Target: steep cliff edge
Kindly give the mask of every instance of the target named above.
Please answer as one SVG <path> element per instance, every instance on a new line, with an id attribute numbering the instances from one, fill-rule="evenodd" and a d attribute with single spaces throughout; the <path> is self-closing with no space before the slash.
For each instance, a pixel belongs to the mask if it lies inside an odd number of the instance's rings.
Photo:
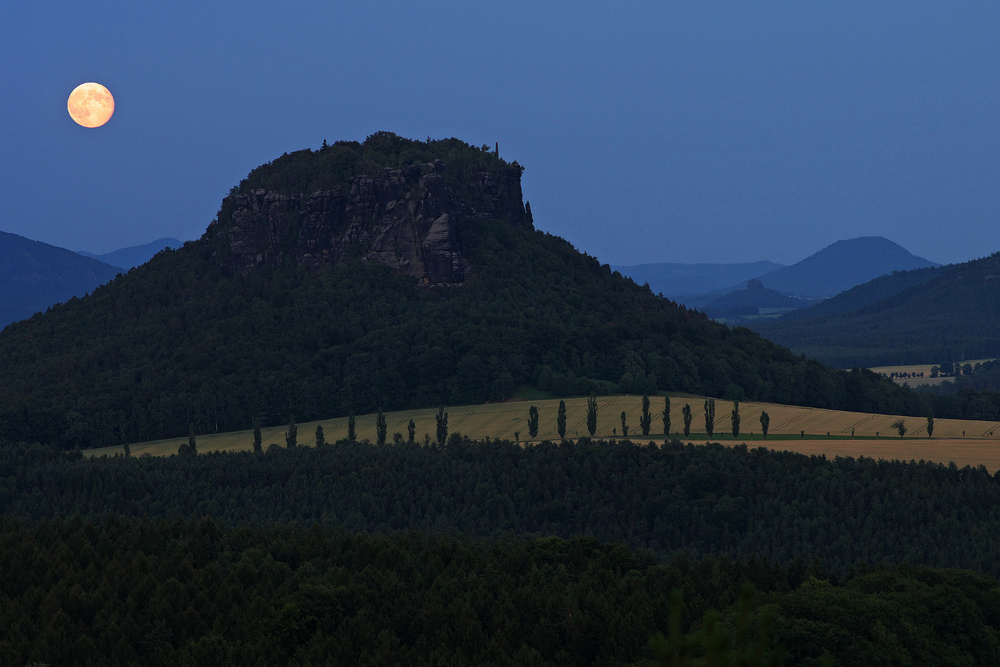
<path id="1" fill-rule="evenodd" d="M 430 162 L 409 165 L 401 168 L 382 168 L 376 176 L 366 174 L 350 177 L 344 186 L 289 193 L 267 188 L 244 188 L 227 196 L 214 227 L 221 227 L 228 237 L 228 263 L 233 274 L 244 274 L 263 263 L 281 263 L 291 258 L 312 268 L 343 264 L 353 258 L 378 263 L 415 277 L 420 285 L 462 284 L 470 268 L 462 252 L 461 221 L 470 217 L 501 220 L 515 227 L 533 228 L 522 201 L 520 165 L 505 165 L 496 160 L 489 170 L 453 175 L 443 159 Z"/>

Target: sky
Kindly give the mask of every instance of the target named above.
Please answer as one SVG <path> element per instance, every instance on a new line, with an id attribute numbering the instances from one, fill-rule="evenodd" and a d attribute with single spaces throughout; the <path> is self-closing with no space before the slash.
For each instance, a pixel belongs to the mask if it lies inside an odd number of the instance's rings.
<path id="1" fill-rule="evenodd" d="M 522 184 L 538 228 L 563 237 L 603 262 L 620 265 L 660 262 L 796 262 L 838 239 L 883 235 L 918 255 L 947 264 L 1000 252 L 1000 3 L 742 2 L 241 2 L 173 0 L 169 3 L 40 1 L 6 4 L 0 15 L 0 229 L 58 246 L 100 253 L 165 237 L 194 240 L 204 232 L 227 192 L 256 166 L 292 151 L 387 130 L 413 139 L 457 137 L 475 145 L 499 143 L 501 156 L 526 166 Z M 78 127 L 67 114 L 66 101 L 74 86 L 90 80 L 104 84 L 116 98 L 115 116 L 100 129 Z"/>

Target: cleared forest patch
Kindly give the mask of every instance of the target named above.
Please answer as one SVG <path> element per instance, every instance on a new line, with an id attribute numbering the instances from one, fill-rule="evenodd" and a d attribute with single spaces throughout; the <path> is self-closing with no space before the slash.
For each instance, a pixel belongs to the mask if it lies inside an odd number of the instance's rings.
<path id="1" fill-rule="evenodd" d="M 733 438 L 731 424 L 732 402 L 716 399 L 713 441 L 729 444 L 739 443 L 812 454 L 909 460 L 926 460 L 960 465 L 985 465 L 992 473 L 1000 469 L 1000 422 L 935 419 L 932 439 L 927 437 L 927 420 L 922 418 L 849 412 L 757 402 L 740 402 L 741 427 L 739 437 Z M 529 407 L 535 404 L 539 413 L 539 433 L 532 441 L 557 440 L 558 399 L 446 407 L 449 434 L 458 432 L 476 439 L 506 439 L 530 442 L 527 423 Z M 630 440 L 664 440 L 662 420 L 663 396 L 650 396 L 652 423 L 648 437 L 640 432 L 641 396 L 600 396 L 598 402 L 597 438 L 621 437 L 621 412 L 625 411 Z M 671 393 L 671 425 L 669 437 L 694 442 L 707 440 L 704 413 L 704 397 Z M 436 441 L 436 409 L 425 409 L 385 413 L 389 442 L 397 432 L 406 440 L 408 421 L 413 420 L 417 442 Z M 198 452 L 251 450 L 254 442 L 252 430 L 197 435 Z M 314 446 L 316 426 L 322 424 L 327 443 L 347 438 L 347 417 L 297 424 L 297 444 Z M 566 398 L 566 437 L 571 439 L 588 435 L 586 424 L 587 397 Z M 174 454 L 187 437 L 131 444 L 133 456 Z M 375 413 L 356 416 L 356 438 L 376 441 Z M 286 425 L 262 427 L 263 448 L 273 444 L 285 446 Z M 690 404 L 693 417 L 690 437 L 683 436 L 682 408 Z M 759 418 L 763 410 L 771 417 L 767 440 L 762 439 Z M 86 455 L 114 455 L 122 452 L 121 447 L 87 450 Z M 902 440 L 891 424 L 902 418 L 908 431 Z"/>

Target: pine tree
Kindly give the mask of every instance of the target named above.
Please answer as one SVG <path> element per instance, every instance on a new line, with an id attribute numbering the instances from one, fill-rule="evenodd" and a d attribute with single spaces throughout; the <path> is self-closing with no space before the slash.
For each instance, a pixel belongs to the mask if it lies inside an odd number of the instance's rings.
<path id="1" fill-rule="evenodd" d="M 415 434 L 416 426 L 414 420 L 410 419 L 407 427 L 408 433 L 408 442 L 412 445 L 415 441 Z"/>
<path id="2" fill-rule="evenodd" d="M 253 436 L 254 440 L 253 444 L 253 448 L 255 452 L 262 452 L 262 437 L 259 418 L 255 418 L 253 422 Z"/>
<path id="3" fill-rule="evenodd" d="M 588 399 L 587 418 L 587 428 L 592 438 L 596 432 L 597 424 L 597 402 L 596 395 L 592 394 Z"/>
<path id="4" fill-rule="evenodd" d="M 682 413 L 684 425 L 684 433 L 685 437 L 689 437 L 691 426 L 693 419 L 692 411 L 689 404 L 685 404 L 684 408 L 682 409 Z"/>
<path id="5" fill-rule="evenodd" d="M 650 430 L 652 417 L 650 411 L 649 412 L 650 403 L 648 395 L 644 395 L 642 399 L 642 414 L 640 420 L 640 426 L 643 436 L 648 436 Z"/>
<path id="6" fill-rule="evenodd" d="M 317 448 L 324 447 L 326 443 L 325 441 L 325 437 L 322 425 L 317 425 L 315 435 L 315 443 Z"/>
<path id="7" fill-rule="evenodd" d="M 377 444 L 381 446 L 385 444 L 387 431 L 387 426 L 385 417 L 382 409 L 380 406 L 376 420 L 376 428 Z"/>
<path id="8" fill-rule="evenodd" d="M 671 423 L 670 414 L 670 398 L 665 396 L 664 399 L 664 408 L 662 414 L 662 419 L 665 437 L 669 437 Z"/>
<path id="9" fill-rule="evenodd" d="M 295 422 L 294 415 L 290 415 L 290 421 L 285 436 L 287 448 L 293 448 L 297 446 L 297 427 Z"/>
<path id="10" fill-rule="evenodd" d="M 561 439 L 565 438 L 566 428 L 566 406 L 564 401 L 560 399 L 557 418 L 557 431 Z"/>
<path id="11" fill-rule="evenodd" d="M 448 432 L 448 428 L 447 424 L 448 420 L 448 415 L 444 410 L 443 406 L 440 406 L 436 417 L 437 427 L 437 438 L 439 446 L 443 447 L 446 443 Z"/>
<path id="12" fill-rule="evenodd" d="M 734 439 L 738 438 L 741 419 L 739 411 L 739 402 L 734 400 L 734 406 L 731 415 L 731 421 L 733 437 Z"/>
<path id="13" fill-rule="evenodd" d="M 707 399 L 704 404 L 705 424 L 706 431 L 709 439 L 713 436 L 714 431 L 715 409 L 715 403 L 714 399 Z"/>
<path id="14" fill-rule="evenodd" d="M 353 411 L 350 411 L 348 418 L 348 440 L 352 442 L 356 441 L 356 420 Z"/>
<path id="15" fill-rule="evenodd" d="M 529 409 L 528 426 L 529 436 L 533 439 L 537 436 L 539 423 L 539 418 L 537 406 L 532 405 Z"/>

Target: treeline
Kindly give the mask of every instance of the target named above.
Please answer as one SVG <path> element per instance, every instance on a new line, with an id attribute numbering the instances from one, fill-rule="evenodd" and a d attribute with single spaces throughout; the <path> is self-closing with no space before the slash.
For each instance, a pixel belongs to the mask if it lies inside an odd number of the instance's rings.
<path id="1" fill-rule="evenodd" d="M 749 622 L 754 633 L 765 615 L 772 618 L 771 643 L 785 646 L 788 665 L 816 666 L 823 655 L 845 664 L 1000 665 L 1000 592 L 995 581 L 967 572 L 908 566 L 864 570 L 840 581 L 820 570 L 750 561 L 675 559 L 666 563 L 588 538 L 549 538 L 468 544 L 444 537 L 409 533 L 391 536 L 351 536 L 309 528 L 221 528 L 212 521 L 123 520 L 113 516 L 99 523 L 76 517 L 27 525 L 0 520 L 0 658 L 3 665 L 51 664 L 264 665 L 645 665 L 652 664 L 649 640 L 654 633 L 669 634 L 672 591 L 682 591 L 684 645 L 702 643 L 703 615 L 714 608 L 722 612 L 717 624 L 734 630 L 739 620 L 732 606 L 744 584 L 753 583 L 759 592 Z"/>
<path id="2" fill-rule="evenodd" d="M 839 574 L 866 563 L 899 562 L 968 569 L 1000 577 L 997 537 L 1000 533 L 1000 477 L 981 468 L 815 457 L 740 447 L 682 445 L 678 440 L 662 447 L 618 442 L 544 443 L 524 448 L 509 442 L 478 443 L 453 433 L 445 448 L 403 443 L 380 446 L 347 441 L 318 448 L 273 446 L 263 452 L 219 453 L 185 456 L 93 459 L 56 453 L 50 447 L 0 447 L 0 513 L 34 522 L 49 517 L 103 517 L 112 512 L 120 516 L 177 519 L 211 517 L 224 526 L 273 525 L 296 522 L 356 533 L 382 533 L 415 530 L 500 539 L 507 535 L 589 536 L 667 557 L 678 553 L 790 562 L 797 558 L 817 561 Z"/>

